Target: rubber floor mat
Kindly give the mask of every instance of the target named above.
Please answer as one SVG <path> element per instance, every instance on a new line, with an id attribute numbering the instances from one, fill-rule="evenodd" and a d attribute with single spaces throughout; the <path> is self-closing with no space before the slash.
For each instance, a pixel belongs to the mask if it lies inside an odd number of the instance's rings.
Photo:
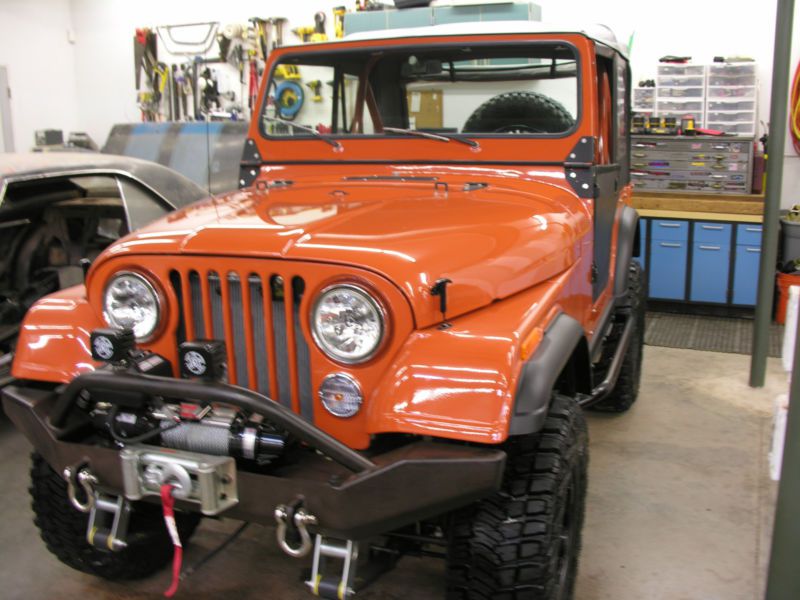
<path id="1" fill-rule="evenodd" d="M 743 319 L 651 312 L 646 314 L 645 343 L 648 345 L 727 353 L 750 354 L 752 350 L 753 320 Z M 783 326 L 772 323 L 770 327 L 770 337 L 768 351 L 769 357 L 780 357 L 783 337 Z"/>

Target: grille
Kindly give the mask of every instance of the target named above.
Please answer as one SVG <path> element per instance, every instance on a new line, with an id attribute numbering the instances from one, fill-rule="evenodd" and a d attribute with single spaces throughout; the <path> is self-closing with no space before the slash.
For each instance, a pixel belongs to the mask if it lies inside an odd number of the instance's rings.
<path id="1" fill-rule="evenodd" d="M 309 421 L 313 420 L 309 347 L 300 325 L 300 307 L 305 288 L 304 279 L 296 276 L 288 280 L 279 274 L 259 274 L 228 271 L 222 275 L 215 271 L 202 272 L 195 270 L 184 272 L 173 270 L 170 274 L 170 282 L 179 302 L 180 314 L 176 335 L 178 344 L 186 340 L 205 339 L 225 340 L 228 363 L 228 378 L 231 383 L 258 391 L 300 414 Z"/>

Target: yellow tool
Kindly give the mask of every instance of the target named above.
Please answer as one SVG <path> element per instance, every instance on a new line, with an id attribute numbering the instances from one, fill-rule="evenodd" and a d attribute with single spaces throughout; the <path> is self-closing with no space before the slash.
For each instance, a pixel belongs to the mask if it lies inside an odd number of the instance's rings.
<path id="1" fill-rule="evenodd" d="M 315 102 L 322 102 L 323 99 L 321 95 L 321 90 L 322 82 L 319 80 L 314 80 L 306 83 L 306 84 L 313 92 L 312 100 Z"/>
<path id="2" fill-rule="evenodd" d="M 274 77 L 277 79 L 296 80 L 301 78 L 298 67 L 295 65 L 281 64 L 276 67 L 274 73 Z"/>
<path id="3" fill-rule="evenodd" d="M 336 39 L 344 37 L 344 18 L 347 8 L 344 6 L 333 7 L 334 27 L 334 33 Z"/>

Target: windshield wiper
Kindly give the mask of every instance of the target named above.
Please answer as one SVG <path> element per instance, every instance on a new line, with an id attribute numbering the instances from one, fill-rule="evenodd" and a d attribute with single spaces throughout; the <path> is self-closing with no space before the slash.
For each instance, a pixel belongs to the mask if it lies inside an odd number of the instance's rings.
<path id="1" fill-rule="evenodd" d="M 266 121 L 278 123 L 309 133 L 332 146 L 339 151 L 344 148 L 338 141 L 323 134 L 311 127 L 297 124 L 291 121 L 275 117 L 267 116 L 266 115 L 261 118 Z"/>
<path id="2" fill-rule="evenodd" d="M 383 131 L 393 133 L 416 136 L 445 142 L 454 141 L 467 145 L 473 148 L 481 148 L 478 142 L 471 139 L 453 135 L 437 134 L 427 132 L 419 130 L 390 127 L 383 127 Z"/>

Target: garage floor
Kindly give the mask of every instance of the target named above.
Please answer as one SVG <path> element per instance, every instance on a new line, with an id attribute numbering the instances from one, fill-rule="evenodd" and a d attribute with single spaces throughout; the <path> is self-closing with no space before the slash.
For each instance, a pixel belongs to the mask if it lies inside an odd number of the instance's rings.
<path id="1" fill-rule="evenodd" d="M 767 388 L 755 391 L 746 386 L 749 356 L 646 346 L 643 385 L 639 402 L 630 413 L 620 416 L 590 415 L 591 456 L 588 510 L 576 600 L 753 600 L 763 589 L 775 487 L 767 478 L 766 455 L 770 443 L 772 399 L 787 387 L 777 359 L 770 359 Z M 3 598 L 116 599 L 156 598 L 169 585 L 167 570 L 148 580 L 125 585 L 103 582 L 70 570 L 48 555 L 32 523 L 27 492 L 28 444 L 3 417 L 0 421 L 0 511 L 0 577 Z M 183 583 L 179 598 L 300 599 L 309 597 L 299 583 L 302 564 L 281 554 L 274 543 L 274 529 L 252 526 L 232 546 Z M 404 559 L 398 568 L 361 596 L 368 600 L 410 598 L 425 600 L 443 597 L 443 566 L 434 560 Z M 185 564 L 191 564 L 224 540 L 237 527 L 237 522 L 204 523 L 187 553 Z"/>

